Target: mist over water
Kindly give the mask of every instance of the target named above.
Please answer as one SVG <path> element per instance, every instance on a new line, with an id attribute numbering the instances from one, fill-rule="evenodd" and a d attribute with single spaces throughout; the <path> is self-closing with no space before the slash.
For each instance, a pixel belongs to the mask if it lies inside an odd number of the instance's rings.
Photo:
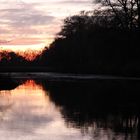
<path id="1" fill-rule="evenodd" d="M 71 140 L 136 140 L 140 138 L 139 131 L 140 126 L 139 121 L 140 117 L 139 100 L 138 96 L 140 91 L 139 87 L 140 83 L 139 81 L 111 80 L 94 80 L 89 82 L 87 81 L 75 82 L 77 81 L 69 82 L 58 81 L 38 80 L 40 79 L 33 80 L 26 77 L 26 79 L 9 79 L 9 84 L 6 80 L 0 80 L 0 84 L 8 84 L 2 89 L 0 85 L 0 135 L 2 140 L 16 140 L 14 139 L 26 140 Z"/>

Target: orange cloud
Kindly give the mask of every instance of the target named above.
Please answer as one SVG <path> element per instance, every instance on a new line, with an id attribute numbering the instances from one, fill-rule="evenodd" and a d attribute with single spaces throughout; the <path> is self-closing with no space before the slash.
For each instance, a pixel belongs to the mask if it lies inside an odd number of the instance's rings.
<path id="1" fill-rule="evenodd" d="M 43 43 L 37 38 L 17 38 L 19 39 L 14 39 L 10 41 L 7 42 L 6 45 L 31 45 Z"/>

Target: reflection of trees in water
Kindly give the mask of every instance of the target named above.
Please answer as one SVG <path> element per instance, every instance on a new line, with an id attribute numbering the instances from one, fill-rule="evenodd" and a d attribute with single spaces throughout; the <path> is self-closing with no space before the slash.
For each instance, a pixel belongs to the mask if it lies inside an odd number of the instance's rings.
<path id="1" fill-rule="evenodd" d="M 24 81 L 22 80 L 23 81 L 19 80 L 14 80 L 9 76 L 11 75 L 0 75 L 0 90 L 10 90 L 14 89 L 18 86 Z"/>
<path id="2" fill-rule="evenodd" d="M 131 135 L 132 136 L 138 134 L 140 125 L 139 123 L 140 119 L 139 98 L 140 89 L 139 86 L 139 82 L 133 81 L 109 81 L 97 80 L 87 83 L 82 83 L 50 82 L 43 82 L 42 84 L 45 90 L 49 91 L 50 98 L 55 104 L 61 108 L 61 112 L 65 120 L 67 127 L 73 127 L 80 128 L 83 134 L 88 132 L 92 130 L 94 132 L 99 130 L 97 129 L 102 129 L 107 130 L 109 129 L 118 134 L 125 134 L 126 137 Z"/>

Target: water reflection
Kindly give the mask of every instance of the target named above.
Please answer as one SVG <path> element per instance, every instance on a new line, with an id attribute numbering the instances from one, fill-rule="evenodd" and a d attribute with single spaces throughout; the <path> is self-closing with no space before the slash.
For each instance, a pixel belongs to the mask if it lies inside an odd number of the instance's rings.
<path id="1" fill-rule="evenodd" d="M 139 99 L 140 88 L 139 87 L 140 83 L 132 81 L 107 81 L 97 80 L 90 82 L 50 82 L 46 80 L 31 80 L 24 81 L 20 80 L 15 80 L 18 86 L 14 89 L 6 90 L 0 90 L 0 135 L 3 140 L 14 140 L 18 138 L 26 140 L 26 139 L 45 140 L 43 139 L 52 140 L 52 139 L 59 140 L 119 140 L 136 140 L 140 138 L 139 135 L 140 126 L 139 122 L 140 118 Z"/>
<path id="2" fill-rule="evenodd" d="M 2 110 L 0 110 L 0 133 L 1 139 L 6 140 L 12 140 L 19 139 L 28 140 L 32 139 L 39 140 L 43 140 L 45 139 L 50 140 L 55 139 L 59 140 L 63 140 L 67 139 L 70 140 L 71 138 L 76 139 L 85 139 L 78 130 L 66 127 L 64 120 L 62 117 L 58 107 L 57 107 L 51 102 L 49 97 L 47 91 L 44 91 L 41 85 L 36 84 L 33 80 L 28 80 L 23 84 L 12 90 L 4 90 L 0 91 L 0 102 L 3 104 L 0 104 L 0 108 L 2 108 Z M 7 108 L 8 105 L 8 110 Z"/>
<path id="3" fill-rule="evenodd" d="M 120 139 L 134 140 L 139 139 L 139 116 L 140 112 L 139 105 L 140 105 L 139 101 L 140 85 L 139 81 L 121 81 L 111 80 L 113 81 L 107 80 L 96 80 L 91 82 L 84 82 L 79 83 L 73 82 L 54 82 L 43 82 L 44 89 L 50 91 L 49 93 L 50 98 L 55 104 L 61 108 L 61 114 L 62 114 L 66 124 L 68 128 L 69 127 L 80 129 L 83 135 L 88 135 L 94 139 L 98 140 L 103 139 L 105 140 Z"/>

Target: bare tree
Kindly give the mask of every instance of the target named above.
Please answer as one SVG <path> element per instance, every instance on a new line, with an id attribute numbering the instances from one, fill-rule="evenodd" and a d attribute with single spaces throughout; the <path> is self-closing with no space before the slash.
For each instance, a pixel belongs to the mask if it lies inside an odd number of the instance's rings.
<path id="1" fill-rule="evenodd" d="M 102 0 L 97 2 L 101 2 L 104 6 L 105 8 L 110 9 L 111 9 L 111 10 L 115 15 L 118 20 L 123 28 L 126 29 L 133 29 L 135 28 L 140 29 L 140 0 Z"/>

